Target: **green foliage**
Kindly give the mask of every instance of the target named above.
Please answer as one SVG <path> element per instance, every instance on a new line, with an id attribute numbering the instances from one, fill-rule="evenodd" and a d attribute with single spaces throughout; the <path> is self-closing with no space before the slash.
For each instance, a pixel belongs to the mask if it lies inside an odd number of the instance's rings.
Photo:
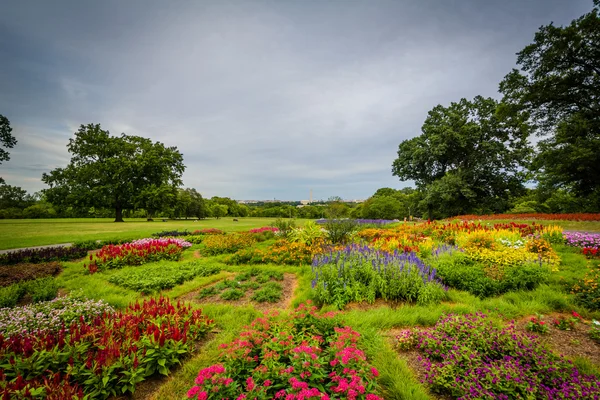
<path id="1" fill-rule="evenodd" d="M 150 265 L 134 268 L 128 268 L 117 272 L 109 277 L 108 281 L 114 284 L 136 291 L 144 293 L 152 293 L 163 290 L 172 288 L 198 276 L 204 277 L 216 274 L 220 271 L 219 267 L 213 264 L 206 264 L 195 260 L 179 264 L 173 263 L 160 263 L 157 265 Z"/>
<path id="2" fill-rule="evenodd" d="M 423 204 L 431 216 L 436 209 L 441 216 L 467 214 L 479 209 L 483 209 L 503 211 L 510 193 L 518 193 L 524 190 L 523 182 L 527 179 L 521 170 L 527 163 L 531 151 L 527 141 L 528 129 L 520 118 L 506 118 L 497 112 L 498 103 L 494 99 L 477 96 L 472 102 L 464 99 L 447 107 L 439 105 L 432 109 L 424 123 L 421 135 L 402 142 L 399 147 L 398 157 L 393 163 L 392 172 L 402 180 L 414 180 L 419 188 L 427 193 Z"/>
<path id="3" fill-rule="evenodd" d="M 234 300 L 232 301 L 238 300 L 244 296 L 245 292 L 239 289 L 228 289 L 224 291 L 223 291 L 220 296 L 222 300 Z"/>
<path id="4" fill-rule="evenodd" d="M 528 322 L 525 327 L 528 331 L 543 334 L 545 334 L 549 332 L 549 328 L 545 321 L 542 320 L 543 316 L 538 314 L 534 317 L 530 318 Z"/>
<path id="5" fill-rule="evenodd" d="M 278 218 L 270 225 L 272 226 L 279 229 L 279 235 L 280 235 L 287 238 L 296 227 L 296 223 L 295 220 L 291 219 L 286 219 Z"/>
<path id="6" fill-rule="evenodd" d="M 4 116 L 0 114 L 0 164 L 4 161 L 10 160 L 9 153 L 1 147 L 9 148 L 13 148 L 17 144 L 17 140 L 15 138 L 12 134 L 12 129 L 9 120 Z"/>
<path id="7" fill-rule="evenodd" d="M 122 210 L 146 202 L 146 196 L 153 194 L 148 200 L 154 203 L 167 193 L 176 193 L 176 189 L 181 183 L 181 176 L 185 168 L 182 154 L 174 147 L 166 147 L 161 143 L 137 136 L 122 135 L 118 137 L 110 136 L 109 132 L 101 129 L 99 124 L 87 124 L 80 127 L 74 138 L 70 139 L 67 148 L 72 157 L 70 163 L 64 168 L 58 168 L 48 173 L 43 174 L 42 181 L 51 187 L 43 192 L 52 204 L 62 206 L 111 208 L 115 209 L 116 216 L 115 221 L 122 222 Z"/>
<path id="8" fill-rule="evenodd" d="M 319 239 L 325 236 L 325 234 L 320 226 L 313 221 L 309 221 L 301 228 L 295 228 L 291 229 L 287 235 L 288 239 L 292 242 L 300 242 L 309 246 Z"/>
<path id="9" fill-rule="evenodd" d="M 274 282 L 268 282 L 260 289 L 254 292 L 251 298 L 252 300 L 260 303 L 265 302 L 269 302 L 274 303 L 278 302 L 281 298 L 283 291 L 281 284 Z"/>
<path id="10" fill-rule="evenodd" d="M 517 62 L 521 68 L 509 73 L 500 84 L 500 90 L 504 95 L 503 102 L 507 104 L 507 110 L 513 114 L 527 116 L 539 135 L 544 137 L 539 144 L 539 151 L 533 164 L 543 182 L 552 187 L 573 188 L 580 196 L 592 198 L 597 212 L 600 208 L 600 175 L 598 169 L 600 154 L 596 149 L 600 148 L 600 56 L 600 44 L 600 19 L 598 1 L 591 11 L 565 26 L 556 26 L 552 23 L 541 27 L 535 34 L 534 42 L 518 53 Z"/>
<path id="11" fill-rule="evenodd" d="M 327 238 L 329 242 L 336 244 L 344 244 L 350 242 L 353 236 L 359 228 L 356 220 L 352 219 L 328 219 L 325 224 L 325 228 L 327 232 Z"/>
<path id="12" fill-rule="evenodd" d="M 23 298 L 35 303 L 54 299 L 57 295 L 58 291 L 58 285 L 54 278 L 46 277 L 19 283 L 5 287 L 0 288 L 0 308 L 5 307 L 15 307 Z"/>
<path id="13" fill-rule="evenodd" d="M 432 267 L 436 269 L 438 274 L 447 286 L 466 291 L 480 297 L 488 297 L 511 291 L 522 290 L 531 290 L 548 280 L 550 273 L 549 269 L 534 263 L 525 263 L 505 269 L 501 277 L 490 273 L 483 264 L 471 259 L 463 253 L 457 252 L 451 254 L 444 254 L 431 260 Z"/>

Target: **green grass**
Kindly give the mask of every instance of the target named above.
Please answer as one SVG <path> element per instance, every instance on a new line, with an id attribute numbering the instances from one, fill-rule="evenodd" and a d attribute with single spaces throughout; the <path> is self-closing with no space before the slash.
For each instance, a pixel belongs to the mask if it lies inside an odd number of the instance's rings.
<path id="1" fill-rule="evenodd" d="M 141 219 L 130 219 L 123 223 L 116 223 L 111 219 L 24 219 L 0 220 L 0 250 L 25 247 L 66 243 L 85 240 L 110 239 L 124 239 L 148 237 L 153 233 L 162 231 L 183 230 L 193 231 L 197 229 L 216 228 L 227 231 L 242 231 L 271 225 L 276 218 L 237 218 L 239 222 L 234 222 L 232 217 L 218 219 L 192 220 L 182 220 L 162 222 L 158 220 L 151 222 Z M 297 220 L 296 223 L 301 227 L 306 220 Z"/>

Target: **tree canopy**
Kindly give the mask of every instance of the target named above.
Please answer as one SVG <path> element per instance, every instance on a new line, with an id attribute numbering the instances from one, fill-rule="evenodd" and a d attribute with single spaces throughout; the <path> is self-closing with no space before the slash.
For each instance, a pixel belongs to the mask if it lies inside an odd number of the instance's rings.
<path id="1" fill-rule="evenodd" d="M 503 102 L 512 108 L 513 112 L 526 115 L 537 134 L 542 137 L 533 165 L 542 184 L 570 189 L 582 196 L 593 196 L 600 208 L 600 130 L 600 0 L 595 0 L 592 11 L 573 21 L 568 26 L 560 27 L 551 24 L 541 27 L 535 35 L 534 42 L 518 53 L 517 64 L 521 67 L 509 73 L 500 84 L 500 90 L 504 96 Z"/>
<path id="2" fill-rule="evenodd" d="M 504 113 L 495 99 L 478 96 L 471 101 L 464 99 L 451 103 L 448 107 L 436 106 L 429 113 L 422 127 L 422 135 L 403 141 L 399 146 L 398 157 L 393 163 L 391 172 L 402 180 L 414 180 L 418 188 L 426 194 L 426 204 L 431 218 L 434 206 L 450 200 L 453 204 L 442 212 L 447 215 L 473 212 L 477 209 L 485 208 L 494 211 L 507 201 L 510 193 L 522 191 L 527 177 L 525 171 L 532 151 L 528 144 L 529 129 L 523 115 Z"/>
<path id="3" fill-rule="evenodd" d="M 175 195 L 177 187 L 181 185 L 181 176 L 184 171 L 183 157 L 176 147 L 167 147 L 163 144 L 143 137 L 126 135 L 112 136 L 98 124 L 80 125 L 75 137 L 70 139 L 67 148 L 72 157 L 68 165 L 43 174 L 42 181 L 51 187 L 44 190 L 47 199 L 53 204 L 60 206 L 69 206 L 77 208 L 88 207 L 103 207 L 115 209 L 115 222 L 123 222 L 122 213 L 123 209 L 133 208 L 136 204 L 152 202 L 162 202 L 155 196 L 148 197 L 149 193 L 158 193 L 158 198 L 170 191 Z"/>

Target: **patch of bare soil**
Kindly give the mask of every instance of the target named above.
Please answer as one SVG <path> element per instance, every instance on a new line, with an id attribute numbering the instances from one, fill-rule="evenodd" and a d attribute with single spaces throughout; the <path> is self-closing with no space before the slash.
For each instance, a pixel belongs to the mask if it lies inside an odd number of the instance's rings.
<path id="1" fill-rule="evenodd" d="M 297 286 L 297 280 L 295 274 L 291 273 L 284 273 L 284 280 L 279 282 L 283 287 L 281 299 L 275 303 L 266 302 L 260 303 L 250 300 L 255 290 L 249 289 L 246 290 L 244 297 L 238 300 L 225 300 L 221 299 L 219 294 L 203 298 L 199 298 L 198 296 L 202 289 L 209 288 L 218 284 L 219 282 L 200 288 L 181 297 L 181 300 L 192 301 L 199 303 L 208 303 L 227 304 L 237 306 L 242 306 L 251 305 L 259 311 L 265 311 L 273 309 L 285 309 L 290 307 L 294 292 Z"/>
<path id="2" fill-rule="evenodd" d="M 160 375 L 155 375 L 137 384 L 134 393 L 125 395 L 109 397 L 109 400 L 151 400 L 160 387 L 175 373 L 182 367 L 187 360 L 197 354 L 204 345 L 214 337 L 214 333 L 209 333 L 206 337 L 195 344 L 193 349 L 187 357 L 183 359 L 180 365 L 173 367 L 170 371 L 168 376 Z"/>
<path id="3" fill-rule="evenodd" d="M 538 334 L 542 343 L 546 344 L 557 354 L 563 355 L 565 358 L 572 359 L 578 356 L 587 358 L 596 365 L 600 366 L 600 345 L 590 338 L 588 332 L 590 328 L 589 325 L 581 322 L 576 324 L 574 330 L 560 330 L 554 327 L 553 321 L 559 317 L 570 318 L 570 314 L 563 314 L 553 313 L 542 317 L 541 320 L 545 322 L 550 328 L 548 333 L 544 334 Z M 525 327 L 533 316 L 530 316 L 517 321 L 517 325 L 518 329 L 525 331 Z"/>

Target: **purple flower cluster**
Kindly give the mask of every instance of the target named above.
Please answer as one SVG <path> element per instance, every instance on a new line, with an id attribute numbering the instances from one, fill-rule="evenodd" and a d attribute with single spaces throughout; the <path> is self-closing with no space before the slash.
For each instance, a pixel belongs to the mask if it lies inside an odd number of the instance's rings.
<path id="1" fill-rule="evenodd" d="M 409 273 L 412 271 L 416 271 L 424 283 L 434 282 L 443 283 L 437 278 L 435 269 L 427 265 L 413 252 L 406 253 L 396 250 L 392 253 L 377 250 L 367 245 L 356 244 L 352 244 L 339 251 L 315 256 L 312 262 L 312 271 L 318 276 L 318 268 L 328 264 L 333 264 L 337 265 L 339 270 L 338 277 L 344 275 L 345 269 L 360 266 L 367 264 L 371 266 L 376 273 L 395 274 Z M 316 283 L 313 279 L 313 288 Z"/>
<path id="2" fill-rule="evenodd" d="M 600 398 L 600 380 L 592 375 L 584 375 L 569 361 L 549 351 L 535 335 L 517 331 L 514 321 L 503 327 L 498 327 L 482 313 L 464 316 L 448 315 L 442 318 L 431 330 L 417 330 L 416 348 L 424 353 L 424 357 L 420 357 L 426 370 L 425 380 L 431 387 L 433 391 L 466 400 L 483 398 L 496 399 L 529 398 L 554 399 L 591 399 Z M 405 345 L 411 342 L 405 335 L 399 339 Z"/>
<path id="3" fill-rule="evenodd" d="M 564 231 L 564 237 L 568 245 L 581 248 L 600 248 L 600 233 L 579 232 L 569 231 Z"/>
<path id="4" fill-rule="evenodd" d="M 399 220 L 394 220 L 374 219 L 356 219 L 354 220 L 357 224 L 362 225 L 384 225 L 399 222 Z M 329 221 L 326 219 L 319 219 L 315 221 L 318 224 L 325 224 Z"/>
<path id="5" fill-rule="evenodd" d="M 132 245 L 141 246 L 155 244 L 165 244 L 163 245 L 174 244 L 183 248 L 187 248 L 192 246 L 192 243 L 188 242 L 183 239 L 177 238 L 157 238 L 159 239 L 151 238 L 144 238 L 142 239 L 135 240 L 131 242 Z"/>

